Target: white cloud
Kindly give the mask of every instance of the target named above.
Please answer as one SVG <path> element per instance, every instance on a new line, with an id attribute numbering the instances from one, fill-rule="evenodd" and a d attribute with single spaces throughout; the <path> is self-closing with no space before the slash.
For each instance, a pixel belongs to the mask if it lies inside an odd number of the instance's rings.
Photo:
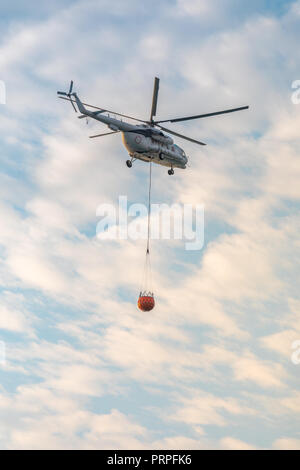
<path id="1" fill-rule="evenodd" d="M 300 450 L 300 441 L 299 439 L 283 438 L 279 438 L 281 439 L 277 439 L 273 444 L 274 451 L 275 450 Z"/>
<path id="2" fill-rule="evenodd" d="M 235 376 L 237 380 L 244 381 L 246 380 L 251 381 L 263 387 L 282 387 L 283 385 L 282 379 L 286 377 L 286 373 L 284 369 L 280 364 L 276 364 L 273 362 L 262 361 L 261 359 L 255 358 L 253 354 L 249 353 L 237 360 L 233 366 Z"/>
<path id="3" fill-rule="evenodd" d="M 153 449 L 186 450 L 202 450 L 212 448 L 204 439 L 198 440 L 186 437 L 183 435 L 178 435 L 180 436 L 167 437 L 162 440 L 155 441 L 151 444 L 151 448 Z"/>
<path id="4" fill-rule="evenodd" d="M 6 330 L 14 332 L 19 332 L 27 334 L 31 336 L 34 334 L 34 330 L 32 324 L 34 321 L 34 315 L 24 309 L 24 297 L 20 294 L 14 294 L 9 291 L 3 290 L 1 294 L 0 319 L 0 330 Z"/>
<path id="5" fill-rule="evenodd" d="M 164 61 L 167 57 L 169 47 L 167 41 L 165 37 L 158 34 L 150 35 L 151 36 L 144 37 L 140 44 L 141 55 L 145 57 L 145 59 L 156 61 Z"/>
<path id="6" fill-rule="evenodd" d="M 226 437 L 220 440 L 222 441 L 220 442 L 222 449 L 229 450 L 256 450 L 256 447 L 249 444 L 238 439 L 230 437 Z"/>
<path id="7" fill-rule="evenodd" d="M 287 358 L 290 358 L 292 353 L 292 346 L 293 342 L 299 339 L 299 333 L 293 330 L 285 330 L 280 332 L 269 335 L 261 339 L 263 345 L 267 348 L 277 352 Z"/>
<path id="8" fill-rule="evenodd" d="M 232 397 L 222 398 L 206 393 L 194 392 L 193 396 L 184 398 L 182 397 L 180 401 L 182 402 L 183 406 L 179 407 L 174 414 L 171 419 L 181 421 L 196 427 L 206 425 L 226 426 L 227 420 L 224 415 L 244 415 L 252 414 L 253 410 L 249 409 Z"/>

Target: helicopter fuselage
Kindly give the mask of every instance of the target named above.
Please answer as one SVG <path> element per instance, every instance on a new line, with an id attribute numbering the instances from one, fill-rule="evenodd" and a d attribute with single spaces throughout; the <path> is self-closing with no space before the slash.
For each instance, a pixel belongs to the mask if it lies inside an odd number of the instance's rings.
<path id="1" fill-rule="evenodd" d="M 122 132 L 122 137 L 123 143 L 129 154 L 134 159 L 139 159 L 143 161 L 153 161 L 158 164 L 169 167 L 185 169 L 188 161 L 184 151 L 174 143 L 172 139 L 161 132 L 157 132 L 157 135 L 153 134 L 153 129 L 150 127 L 143 127 L 127 132 Z"/>

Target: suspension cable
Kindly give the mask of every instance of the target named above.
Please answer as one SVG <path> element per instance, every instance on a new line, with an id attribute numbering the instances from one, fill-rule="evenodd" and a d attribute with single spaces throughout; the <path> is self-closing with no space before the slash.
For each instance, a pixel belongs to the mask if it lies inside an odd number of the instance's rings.
<path id="1" fill-rule="evenodd" d="M 148 203 L 148 230 L 147 243 L 147 247 L 146 254 L 149 254 L 150 244 L 150 238 L 151 220 L 151 195 L 152 177 L 152 159 L 150 162 L 149 180 L 149 184 Z"/>

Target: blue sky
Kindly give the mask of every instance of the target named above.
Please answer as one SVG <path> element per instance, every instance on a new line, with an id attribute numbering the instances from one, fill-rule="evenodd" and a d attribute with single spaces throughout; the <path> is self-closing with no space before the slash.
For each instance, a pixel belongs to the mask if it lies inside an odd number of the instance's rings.
<path id="1" fill-rule="evenodd" d="M 0 106 L 1 139 L 0 230 L 0 340 L 6 344 L 6 362 L 0 366 L 0 447 L 4 449 L 75 448 L 171 448 L 194 449 L 300 448 L 299 421 L 300 416 L 299 367 L 291 362 L 292 343 L 300 339 L 299 258 L 299 141 L 300 105 L 291 104 L 292 82 L 300 78 L 299 35 L 300 1 L 255 1 L 246 5 L 236 1 L 172 0 L 161 2 L 84 1 L 44 2 L 1 2 L 0 80 L 6 83 L 7 103 Z M 117 203 L 119 195 L 126 195 L 131 202 L 144 202 L 148 174 L 146 165 L 137 161 L 131 171 L 124 166 L 127 156 L 118 135 L 91 141 L 86 137 L 105 128 L 100 124 L 79 122 L 70 107 L 56 98 L 56 90 L 65 89 L 73 78 L 77 92 L 85 101 L 143 118 L 149 115 L 154 75 L 161 77 L 158 117 L 179 116 L 250 104 L 250 112 L 175 125 L 177 131 L 208 142 L 204 149 L 187 142 L 183 143 L 192 166 L 170 178 L 162 167 L 154 167 L 153 202 L 205 204 L 205 247 L 198 253 L 184 251 L 184 243 L 152 242 L 152 259 L 156 309 L 144 316 L 135 305 L 144 258 L 144 242 L 101 242 L 95 237 L 97 205 L 106 202 Z"/>

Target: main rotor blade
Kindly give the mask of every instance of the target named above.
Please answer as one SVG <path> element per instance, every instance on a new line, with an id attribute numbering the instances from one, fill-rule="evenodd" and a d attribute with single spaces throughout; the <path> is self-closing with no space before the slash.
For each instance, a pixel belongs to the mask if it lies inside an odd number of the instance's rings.
<path id="1" fill-rule="evenodd" d="M 216 112 L 199 115 L 190 116 L 188 117 L 178 118 L 166 120 L 159 121 L 155 121 L 155 124 L 159 123 L 170 122 L 177 122 L 190 120 L 214 116 L 224 114 L 230 113 L 247 109 L 250 107 L 248 106 L 238 107 L 240 108 L 229 109 L 225 110 Z"/>
<path id="2" fill-rule="evenodd" d="M 183 139 L 187 140 L 194 143 L 202 145 L 207 145 L 204 143 L 180 134 L 164 127 L 160 125 L 156 124 L 154 125 L 158 127 L 161 129 L 166 132 L 176 136 Z"/>
<path id="3" fill-rule="evenodd" d="M 127 115 L 122 114 L 117 112 L 102 108 L 92 105 L 86 104 L 88 103 L 83 103 L 84 106 L 88 106 L 88 107 L 113 114 L 140 122 L 148 124 L 148 121 L 143 120 Z M 63 96 L 59 96 L 60 99 L 71 101 L 75 104 L 75 100 L 67 98 Z"/>
<path id="4" fill-rule="evenodd" d="M 108 135 L 118 133 L 121 131 L 114 131 L 112 132 L 104 133 L 96 135 L 90 136 L 88 137 L 90 138 L 94 138 Z"/>
<path id="5" fill-rule="evenodd" d="M 157 106 L 158 95 L 159 87 L 159 78 L 155 77 L 153 93 L 152 105 L 150 118 L 150 122 L 152 122 L 153 118 L 156 114 Z"/>

